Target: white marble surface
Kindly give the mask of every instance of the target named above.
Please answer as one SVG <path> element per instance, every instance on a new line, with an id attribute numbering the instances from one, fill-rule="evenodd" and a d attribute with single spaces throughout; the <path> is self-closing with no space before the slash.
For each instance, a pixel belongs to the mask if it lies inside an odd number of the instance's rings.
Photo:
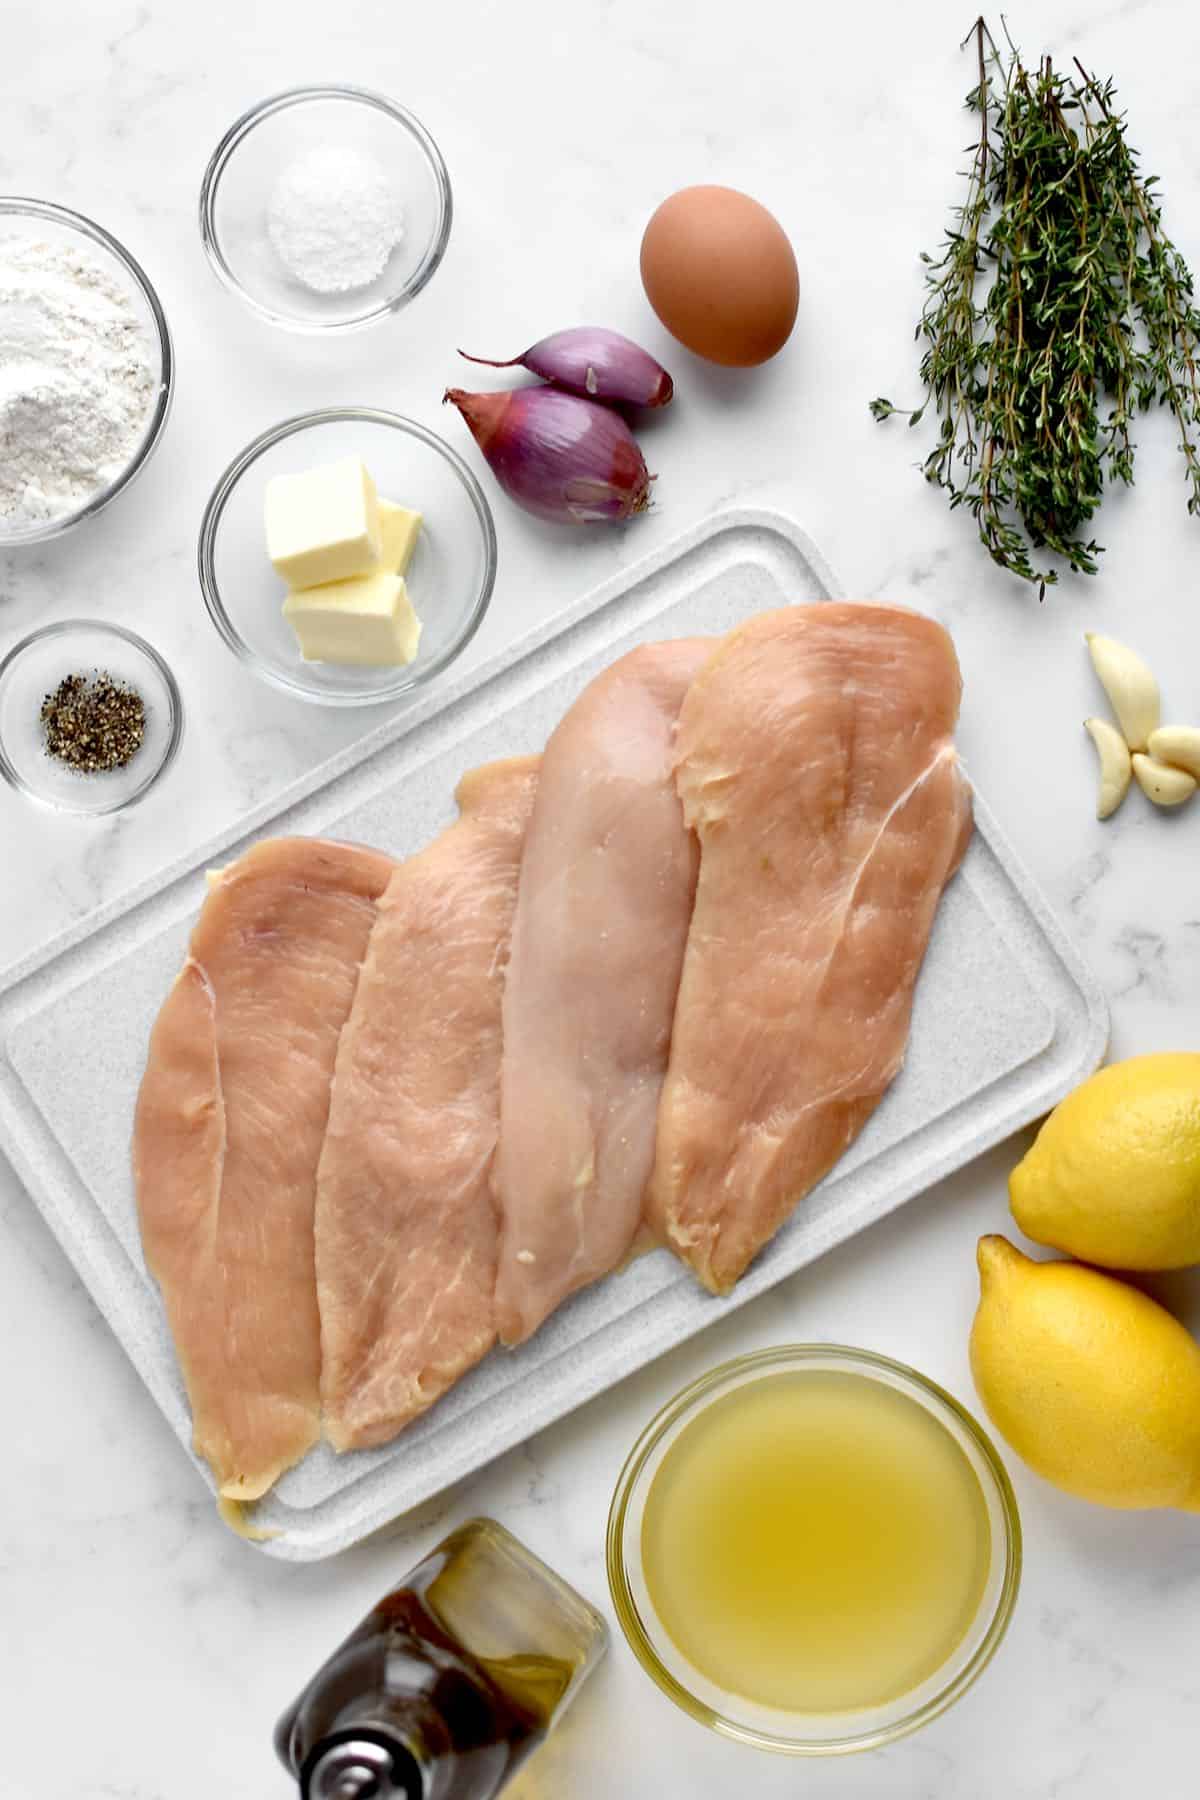
<path id="1" fill-rule="evenodd" d="M 851 592 L 921 605 L 954 629 L 968 683 L 963 740 L 973 774 L 1112 996 L 1115 1053 L 1195 1044 L 1200 1014 L 1200 812 L 1155 816 L 1137 793 L 1109 827 L 1091 818 L 1092 769 L 1079 721 L 1095 704 L 1080 633 L 1098 627 L 1131 639 L 1163 673 L 1168 712 L 1200 718 L 1200 521 L 1189 521 L 1167 422 L 1144 423 L 1139 487 L 1105 507 L 1103 579 L 1067 582 L 1043 604 L 991 572 L 969 531 L 912 472 L 913 441 L 869 421 L 869 397 L 912 393 L 919 250 L 938 235 L 969 126 L 957 108 L 971 71 L 954 47 L 968 20 L 949 2 L 808 9 L 762 0 L 562 8 L 545 0 L 404 7 L 361 0 L 214 0 L 206 7 L 70 0 L 54 9 L 2 8 L 0 190 L 54 198 L 100 217 L 144 260 L 171 316 L 180 361 L 176 410 L 158 458 L 139 486 L 89 529 L 45 549 L 0 556 L 0 650 L 39 620 L 82 612 L 133 622 L 160 644 L 185 681 L 189 727 L 180 765 L 147 805 L 108 825 L 50 816 L 0 792 L 0 955 L 14 960 L 262 799 L 369 725 L 272 696 L 235 666 L 205 621 L 194 573 L 195 528 L 209 487 L 231 454 L 259 428 L 306 405 L 362 400 L 409 411 L 465 441 L 438 403 L 458 343 L 499 354 L 574 320 L 611 321 L 662 353 L 676 375 L 679 403 L 646 434 L 658 506 L 627 532 L 576 537 L 531 523 L 496 498 L 502 567 L 492 614 L 469 656 L 480 659 L 683 527 L 733 499 L 783 508 L 809 528 Z M 393 1534 L 323 1567 L 279 1567 L 226 1535 L 155 1409 L 6 1166 L 0 1163 L 0 1385 L 8 1427 L 0 1505 L 0 1794 L 16 1800 L 282 1800 L 289 1789 L 268 1748 L 274 1714 L 343 1630 L 454 1519 L 491 1511 L 603 1604 L 602 1530 L 611 1483 L 638 1426 L 680 1382 L 732 1352 L 785 1339 L 835 1337 L 910 1359 L 971 1401 L 964 1345 L 975 1296 L 974 1238 L 1006 1224 L 1005 1182 L 1015 1143 L 516 1453 Z M 1115 1800 L 1137 1785 L 1165 1800 L 1195 1791 L 1200 1523 L 1183 1517 L 1106 1515 L 1054 1494 L 1012 1463 L 1026 1529 L 1026 1581 L 1009 1639 L 985 1679 L 948 1717 L 885 1754 L 801 1767 L 725 1745 L 671 1710 L 619 1642 L 572 1718 L 513 1791 L 525 1800 L 809 1794 L 815 1800 Z M 213 142 L 234 114 L 270 90 L 325 77 L 376 85 L 410 104 L 442 143 L 456 187 L 456 227 L 443 271 L 406 317 L 329 346 L 270 332 L 216 286 L 202 258 L 195 221 L 198 179 Z M 774 207 L 795 240 L 804 289 L 796 338 L 775 365 L 749 376 L 711 370 L 670 346 L 640 299 L 636 250 L 643 219 L 666 191 L 702 179 L 741 185 Z M 1115 73 L 1183 249 L 1200 265 L 1200 169 L 1193 124 L 1200 13 L 1184 0 L 1133 0 L 1094 9 L 1052 0 L 1009 16 L 1018 40 Z M 1200 1325 L 1200 1288 L 1178 1280 L 1174 1297 Z"/>

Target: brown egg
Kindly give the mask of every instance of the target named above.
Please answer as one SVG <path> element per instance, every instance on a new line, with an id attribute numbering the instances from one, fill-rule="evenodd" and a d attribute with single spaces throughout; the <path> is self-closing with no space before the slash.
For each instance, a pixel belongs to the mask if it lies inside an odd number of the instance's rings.
<path id="1" fill-rule="evenodd" d="M 664 326 L 685 346 L 706 359 L 725 366 L 759 365 L 777 353 L 790 335 L 798 309 L 798 271 L 791 244 L 774 216 L 756 201 L 738 191 L 720 186 L 695 186 L 678 191 L 659 206 L 648 223 L 641 245 L 641 274 L 647 297 Z"/>

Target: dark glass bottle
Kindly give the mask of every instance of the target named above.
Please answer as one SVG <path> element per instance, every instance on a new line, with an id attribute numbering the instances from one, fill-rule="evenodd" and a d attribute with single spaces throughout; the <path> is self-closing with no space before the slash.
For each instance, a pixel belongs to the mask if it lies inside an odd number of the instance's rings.
<path id="1" fill-rule="evenodd" d="M 491 1800 L 547 1733 L 593 1668 L 607 1642 L 604 1621 L 581 1597 L 493 1520 L 474 1520 L 455 1531 L 382 1600 L 319 1669 L 278 1723 L 274 1741 L 281 1760 L 298 1781 L 302 1800 Z"/>

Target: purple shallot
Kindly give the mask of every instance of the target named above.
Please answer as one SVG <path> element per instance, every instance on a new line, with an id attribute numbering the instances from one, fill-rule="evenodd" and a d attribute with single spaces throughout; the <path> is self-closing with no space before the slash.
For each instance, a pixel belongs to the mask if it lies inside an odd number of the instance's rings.
<path id="1" fill-rule="evenodd" d="M 665 369 L 647 352 L 620 333 L 603 328 L 586 326 L 563 330 L 546 337 L 516 357 L 505 360 L 487 359 L 459 351 L 465 360 L 495 368 L 522 367 L 557 387 L 592 400 L 652 408 L 669 404 L 673 394 L 673 381 Z"/>
<path id="2" fill-rule="evenodd" d="M 651 479 L 639 446 L 620 414 L 585 398 L 550 387 L 528 387 L 500 393 L 472 393 L 452 387 L 445 392 L 444 401 L 456 405 L 506 494 L 526 510 L 548 521 L 580 524 L 624 521 L 649 506 Z"/>

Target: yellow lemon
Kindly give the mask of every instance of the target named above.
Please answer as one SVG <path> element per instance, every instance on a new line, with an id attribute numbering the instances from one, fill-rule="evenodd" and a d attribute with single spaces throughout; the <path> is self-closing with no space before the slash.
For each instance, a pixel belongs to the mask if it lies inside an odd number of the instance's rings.
<path id="1" fill-rule="evenodd" d="M 1099 1271 L 1064 1262 L 1039 1263 L 1026 1258 L 1001 1236 L 984 1236 L 977 1246 L 982 1295 L 969 1342 L 972 1372 L 987 1414 L 1016 1453 L 1043 1478 L 1082 1498 L 1114 1508 L 1173 1507 L 1200 1512 L 1200 1345 L 1165 1309 L 1139 1291 Z"/>
<path id="2" fill-rule="evenodd" d="M 1136 1057 L 1104 1068 L 1069 1095 L 1045 1121 L 1032 1147 L 1010 1178 L 1010 1199 L 1015 1222 L 1035 1241 L 1105 1267 L 1144 1271 L 1182 1268 L 1200 1263 L 1200 1053 L 1174 1053 Z"/>

